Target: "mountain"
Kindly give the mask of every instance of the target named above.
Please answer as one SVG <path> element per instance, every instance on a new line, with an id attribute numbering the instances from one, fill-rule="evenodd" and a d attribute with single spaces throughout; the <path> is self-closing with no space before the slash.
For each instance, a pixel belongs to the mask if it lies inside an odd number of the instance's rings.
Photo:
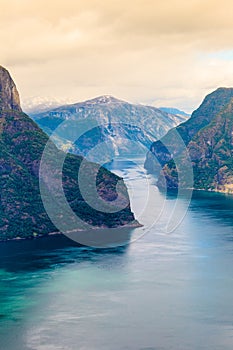
<path id="1" fill-rule="evenodd" d="M 187 118 L 191 116 L 187 113 L 176 108 L 168 107 L 160 107 L 159 109 L 164 112 L 175 115 L 185 117 Z"/>
<path id="2" fill-rule="evenodd" d="M 0 65 L 0 205 L 0 240 L 16 238 L 25 238 L 45 235 L 58 230 L 51 221 L 46 212 L 42 202 L 39 184 L 39 168 L 42 155 L 49 138 L 21 109 L 18 91 L 8 71 Z M 98 174 L 96 181 L 98 194 L 107 204 L 113 202 L 116 198 L 127 204 L 124 209 L 114 212 L 107 212 L 93 208 L 84 199 L 79 187 L 78 171 L 83 162 L 83 158 L 61 152 L 50 141 L 50 146 L 54 153 L 54 164 L 47 164 L 49 177 L 51 168 L 55 165 L 57 157 L 64 157 L 63 172 L 54 174 L 59 177 L 61 174 L 63 188 L 66 199 L 73 211 L 84 221 L 94 227 L 121 227 L 125 225 L 135 225 L 134 216 L 130 209 L 128 194 L 122 179 L 103 168 L 99 168 L 97 164 L 85 162 L 86 176 L 86 186 L 91 187 L 87 180 L 94 174 Z M 56 193 L 52 192 L 52 187 L 57 185 L 42 177 L 42 184 L 48 197 L 53 196 L 53 205 L 56 206 Z M 72 223 L 68 215 L 61 220 Z M 62 210 L 59 215 L 63 216 Z"/>
<path id="3" fill-rule="evenodd" d="M 144 154 L 154 140 L 161 138 L 171 128 L 186 120 L 186 118 L 165 113 L 154 107 L 139 105 L 135 105 L 115 98 L 107 95 L 95 98 L 87 101 L 52 109 L 46 112 L 30 115 L 42 129 L 49 135 L 64 121 L 77 121 L 77 129 L 80 123 L 86 121 L 87 123 L 95 121 L 95 127 L 82 135 L 75 143 L 71 145 L 71 136 L 63 128 L 63 137 L 57 136 L 57 144 L 60 148 L 65 147 L 74 153 L 86 156 L 88 152 L 98 144 L 107 142 L 107 151 L 110 159 L 117 155 L 137 154 L 141 152 Z M 145 147 L 139 147 L 139 143 Z"/>
<path id="4" fill-rule="evenodd" d="M 181 164 L 185 161 L 184 152 L 180 144 L 176 142 L 177 138 L 177 133 L 181 136 L 185 144 L 192 163 L 194 179 L 193 188 L 198 189 L 233 193 L 233 115 L 233 88 L 220 88 L 206 96 L 199 108 L 193 112 L 191 118 L 186 122 L 171 130 L 159 141 L 152 144 L 150 153 L 148 152 L 145 164 L 146 169 L 151 172 L 159 173 L 159 163 L 163 168 L 158 180 L 158 186 L 162 188 L 166 185 L 163 180 L 163 173 L 166 179 L 167 188 L 188 187 L 181 175 L 178 183 L 177 170 L 174 161 L 174 157 L 180 160 Z"/>
<path id="5" fill-rule="evenodd" d="M 24 102 L 23 108 L 25 112 L 29 115 L 37 113 L 37 114 L 40 113 L 45 112 L 51 109 L 58 107 L 64 103 L 64 101 L 56 100 L 57 99 L 52 99 L 46 98 L 48 99 L 44 99 L 37 97 L 33 97 L 29 99 L 28 99 L 25 101 Z"/>

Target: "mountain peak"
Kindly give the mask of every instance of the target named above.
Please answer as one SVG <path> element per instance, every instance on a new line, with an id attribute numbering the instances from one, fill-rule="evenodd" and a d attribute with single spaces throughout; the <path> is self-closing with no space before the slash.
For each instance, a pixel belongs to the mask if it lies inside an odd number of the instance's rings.
<path id="1" fill-rule="evenodd" d="M 215 98 L 215 99 L 217 98 L 219 99 L 224 98 L 225 101 L 226 99 L 226 102 L 233 97 L 233 88 L 229 87 L 220 87 L 218 88 L 207 95 L 204 101 L 207 100 L 209 100 Z"/>
<path id="2" fill-rule="evenodd" d="M 233 88 L 231 88 L 219 87 L 219 88 L 215 90 L 206 96 L 203 101 L 199 108 L 193 112 L 191 118 L 195 117 L 194 118 L 202 116 L 210 120 L 216 115 L 222 111 L 231 102 L 233 98 Z"/>
<path id="3" fill-rule="evenodd" d="M 123 101 L 116 98 L 110 95 L 103 95 L 86 101 L 86 103 L 91 104 L 103 104 L 118 103 L 123 102 Z"/>
<path id="4" fill-rule="evenodd" d="M 217 88 L 214 92 L 213 90 L 213 93 L 220 92 L 232 92 L 233 90 L 233 88 L 231 87 L 221 87 Z"/>
<path id="5" fill-rule="evenodd" d="M 21 110 L 19 94 L 17 90 L 16 86 L 10 74 L 4 67 L 0 66 L 0 109 L 3 110 L 8 110 L 23 111 Z"/>

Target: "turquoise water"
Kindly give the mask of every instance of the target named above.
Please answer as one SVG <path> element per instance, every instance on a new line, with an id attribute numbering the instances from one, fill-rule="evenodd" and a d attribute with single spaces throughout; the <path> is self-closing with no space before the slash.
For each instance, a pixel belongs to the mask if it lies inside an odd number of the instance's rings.
<path id="1" fill-rule="evenodd" d="M 232 270 L 233 258 L 233 197 L 220 194 L 196 192 L 182 223 L 173 233 L 165 233 L 164 226 L 175 200 L 173 196 L 167 196 L 165 212 L 154 227 L 150 228 L 152 218 L 157 216 L 165 197 L 155 187 L 153 178 L 146 179 L 139 160 L 136 164 L 119 160 L 111 166 L 126 179 L 129 187 L 133 210 L 145 227 L 132 231 L 132 243 L 120 248 L 101 250 L 77 246 L 65 237 L 51 237 L 33 241 L 0 243 L 0 350 L 7 350 L 132 350 L 194 350 L 198 349 L 225 350 L 233 350 L 233 274 Z M 156 203 L 143 211 L 146 205 L 148 188 L 145 187 L 146 181 Z M 182 217 L 187 198 L 180 198 L 178 202 L 178 214 Z"/>

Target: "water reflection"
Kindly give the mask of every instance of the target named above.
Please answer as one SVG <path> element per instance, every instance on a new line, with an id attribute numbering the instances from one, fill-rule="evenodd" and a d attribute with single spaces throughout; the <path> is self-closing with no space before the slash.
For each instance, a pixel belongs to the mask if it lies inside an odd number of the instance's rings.
<path id="1" fill-rule="evenodd" d="M 14 241 L 6 242 L 1 242 L 0 247 L 0 268 L 13 272 L 22 271 L 31 271 L 41 269 L 49 269 L 54 265 L 76 263 L 87 260 L 91 261 L 94 260 L 100 256 L 115 255 L 124 254 L 128 248 L 127 244 L 118 247 L 102 248 L 103 249 L 83 246 L 77 243 L 63 235 L 55 235 L 33 240 Z"/>
<path id="2" fill-rule="evenodd" d="M 135 243 L 120 248 L 108 249 L 98 249 L 81 247 L 63 236 L 48 237 L 40 240 L 19 242 L 10 242 L 0 245 L 0 315 L 0 350 L 62 350 L 97 350 L 140 350 L 144 349 L 183 350 L 203 349 L 208 350 L 233 350 L 233 332 L 232 301 L 233 279 L 232 271 L 233 255 L 233 224 L 232 215 L 233 201 L 231 196 L 202 192 L 194 192 L 189 210 L 182 224 L 171 234 L 165 234 L 158 225 Z M 135 197 L 136 208 L 144 199 L 145 194 L 140 190 Z M 167 209 L 172 208 L 174 201 L 170 193 L 167 197 L 168 204 Z M 186 196 L 178 200 L 181 210 Z M 141 174 L 134 172 L 140 184 Z M 128 165 L 128 177 L 132 176 L 131 169 Z M 159 207 L 161 193 L 157 192 Z M 154 208 L 147 214 L 154 215 Z"/>

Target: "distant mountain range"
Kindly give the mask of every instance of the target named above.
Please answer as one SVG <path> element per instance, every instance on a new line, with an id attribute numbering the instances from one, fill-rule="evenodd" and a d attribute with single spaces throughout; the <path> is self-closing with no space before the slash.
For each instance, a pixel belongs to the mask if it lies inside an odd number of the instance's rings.
<path id="1" fill-rule="evenodd" d="M 187 113 L 176 108 L 168 107 L 160 107 L 159 109 L 164 112 L 175 115 L 180 116 L 187 117 L 187 118 L 191 116 Z"/>
<path id="2" fill-rule="evenodd" d="M 208 190 L 233 193 L 233 88 L 220 88 L 206 96 L 199 108 L 193 112 L 191 118 L 184 123 L 174 129 L 169 131 L 161 140 L 152 144 L 150 153 L 148 152 L 145 166 L 150 172 L 159 174 L 160 168 L 158 164 L 163 168 L 158 180 L 158 186 L 162 188 L 165 186 L 168 188 L 185 188 L 188 186 L 182 178 L 178 179 L 176 166 L 173 160 L 174 156 L 179 157 L 182 163 L 184 156 L 179 144 L 176 143 L 176 131 L 181 136 L 186 146 L 192 162 L 194 178 L 193 189 Z M 166 180 L 165 185 L 162 174 Z"/>
<path id="3" fill-rule="evenodd" d="M 40 161 L 49 137 L 21 110 L 19 95 L 15 85 L 8 71 L 0 66 L 0 241 L 15 238 L 30 238 L 48 234 L 52 232 L 59 232 L 51 221 L 46 212 L 42 202 L 39 184 L 39 171 Z M 62 183 L 65 196 L 70 206 L 79 218 L 94 227 L 117 227 L 127 225 L 134 225 L 135 220 L 129 204 L 123 209 L 115 212 L 105 212 L 91 207 L 84 199 L 80 191 L 78 173 L 83 158 L 69 154 L 64 154 L 56 148 L 54 144 L 50 144 L 56 155 L 65 157 L 62 175 Z M 93 173 L 97 174 L 96 184 L 98 193 L 107 204 L 111 202 L 118 197 L 124 202 L 129 203 L 127 190 L 120 178 L 94 163 L 85 162 L 87 181 Z M 46 196 L 50 195 L 52 187 L 58 184 L 45 182 L 43 177 L 43 185 L 46 190 Z M 65 222 L 72 224 L 69 216 L 61 211 L 59 216 Z M 52 192 L 53 206 L 58 205 Z M 54 164 L 45 164 L 50 168 Z M 118 184 L 118 193 L 115 191 Z"/>
<path id="4" fill-rule="evenodd" d="M 57 145 L 61 148 L 65 147 L 74 153 L 86 156 L 90 150 L 100 143 L 107 143 L 107 151 L 110 158 L 115 156 L 131 154 L 145 153 L 150 146 L 152 142 L 162 137 L 169 130 L 175 126 L 187 120 L 187 116 L 174 115 L 164 112 L 157 108 L 149 106 L 139 105 L 132 104 L 107 95 L 95 98 L 87 101 L 52 109 L 43 113 L 33 114 L 31 116 L 42 129 L 49 135 L 65 120 L 77 121 L 77 128 L 79 127 L 79 123 L 85 121 L 88 123 L 94 120 L 97 126 L 83 135 L 73 144 L 71 144 L 71 138 L 68 131 L 63 133 L 62 139 L 57 134 Z M 138 147 L 139 143 L 146 148 Z"/>

